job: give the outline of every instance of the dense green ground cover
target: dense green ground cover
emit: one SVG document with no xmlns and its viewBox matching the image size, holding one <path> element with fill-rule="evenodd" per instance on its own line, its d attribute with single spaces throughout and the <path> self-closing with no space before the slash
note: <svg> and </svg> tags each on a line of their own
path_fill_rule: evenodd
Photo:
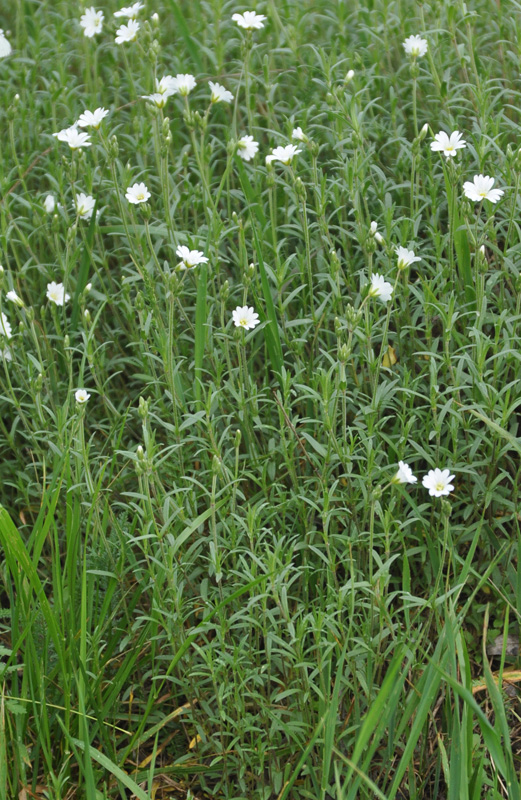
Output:
<svg viewBox="0 0 521 800">
<path fill-rule="evenodd" d="M 248 8 L 220 0 L 143 0 L 136 41 L 116 44 L 117 0 L 98 0 L 105 17 L 100 32 L 86 37 L 79 21 L 86 8 L 66 0 L 7 0 L 0 4 L 0 22 L 13 52 L 0 59 L 0 497 L 0 800 L 35 798 L 314 798 L 521 798 L 516 673 L 520 614 L 519 425 L 521 244 L 519 219 L 521 6 L 513 0 L 415 3 L 411 0 L 267 0 L 256 7 L 265 25 L 247 33 L 231 16 Z M 81 150 L 51 136 L 100 106 L 110 111 Z M 197 85 L 188 93 L 145 101 L 163 76 L 192 73 Z M 492 176 L 499 202 L 465 196 L 463 185 L 479 174 Z M 460 130 L 466 143 L 453 157 L 430 149 L 436 133 Z M 455 476 L 444 496 L 431 496 L 421 480 L 436 467 Z M 261 317 L 249 331 L 234 325 L 233 310 L 246 304 Z M 288 164 L 264 160 L 274 148 L 292 144 L 300 150 Z M 181 245 L 205 255 L 193 269 L 179 270 Z M 424 37 L 428 51 L 415 57 L 402 46 L 410 34 Z M 210 103 L 209 80 L 226 86 L 234 100 Z M 410 465 L 417 483 L 392 482 L 400 460 Z M 128 202 L 127 189 L 144 182 L 149 203 Z M 260 146 L 249 161 L 236 142 L 247 134 Z M 419 259 L 405 267 L 397 248 L 412 250 Z M 79 192 L 97 201 L 89 220 L 89 199 L 74 203 Z"/>
</svg>

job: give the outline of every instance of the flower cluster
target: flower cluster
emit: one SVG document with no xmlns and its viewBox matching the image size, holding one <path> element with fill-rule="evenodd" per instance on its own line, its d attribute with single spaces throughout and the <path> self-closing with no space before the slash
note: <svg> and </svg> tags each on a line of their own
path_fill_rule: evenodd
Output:
<svg viewBox="0 0 521 800">
<path fill-rule="evenodd" d="M 429 495 L 437 497 L 446 496 L 450 494 L 454 489 L 452 482 L 455 476 L 450 474 L 450 469 L 441 470 L 438 468 L 431 470 L 423 477 L 422 482 L 423 487 L 429 490 Z M 399 467 L 391 482 L 397 484 L 415 484 L 418 480 L 407 463 L 399 460 Z"/>
</svg>

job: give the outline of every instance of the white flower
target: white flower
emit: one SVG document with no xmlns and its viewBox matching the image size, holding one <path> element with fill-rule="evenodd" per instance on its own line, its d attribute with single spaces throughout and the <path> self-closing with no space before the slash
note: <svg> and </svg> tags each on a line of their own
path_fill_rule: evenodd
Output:
<svg viewBox="0 0 521 800">
<path fill-rule="evenodd" d="M 209 81 L 209 86 L 211 90 L 211 102 L 216 103 L 220 102 L 231 103 L 234 98 L 233 94 L 223 86 L 218 83 L 214 83 L 211 81 Z"/>
<path fill-rule="evenodd" d="M 417 482 L 417 477 L 413 473 L 411 469 L 408 464 L 402 461 L 399 461 L 399 468 L 392 480 L 392 483 L 399 484 L 409 483 L 413 484 Z"/>
<path fill-rule="evenodd" d="M 147 100 L 158 108 L 163 108 L 166 104 L 168 97 L 168 95 L 157 92 L 149 95 L 145 95 L 141 96 L 143 99 Z"/>
<path fill-rule="evenodd" d="M 102 28 L 104 17 L 103 11 L 98 11 L 93 7 L 88 7 L 80 19 L 80 25 L 84 30 L 84 35 L 89 38 L 91 38 L 102 31 Z"/>
<path fill-rule="evenodd" d="M 238 26 L 246 30 L 260 29 L 264 27 L 264 21 L 266 16 L 257 14 L 252 11 L 247 11 L 243 13 L 236 13 L 232 15 L 232 20 L 237 23 Z"/>
<path fill-rule="evenodd" d="M 24 304 L 21 298 L 17 295 L 16 291 L 12 290 L 11 290 L 6 293 L 6 299 L 14 303 L 20 307 L 24 307 Z"/>
<path fill-rule="evenodd" d="M 78 131 L 76 127 L 72 126 L 72 127 L 64 129 L 52 135 L 59 139 L 58 140 L 66 142 L 72 150 L 80 149 L 83 147 L 90 147 L 92 143 L 90 141 L 88 133 Z"/>
<path fill-rule="evenodd" d="M 380 244 L 384 243 L 384 239 L 382 235 L 378 232 L 377 227 L 378 227 L 376 222 L 372 221 L 370 224 L 370 228 L 369 235 L 375 238 L 376 242 Z"/>
<path fill-rule="evenodd" d="M 189 74 L 177 74 L 173 81 L 173 85 L 181 96 L 186 96 L 194 89 L 196 85 L 196 81 L 193 75 Z"/>
<path fill-rule="evenodd" d="M 304 142 L 308 141 L 308 137 L 303 132 L 301 127 L 300 126 L 293 129 L 291 138 L 297 140 Z"/>
<path fill-rule="evenodd" d="M 7 361 L 12 361 L 12 356 L 11 351 L 7 348 L 0 348 L 0 359 L 3 359 L 2 358 Z"/>
<path fill-rule="evenodd" d="M 169 97 L 177 93 L 178 89 L 177 86 L 176 79 L 170 75 L 166 75 L 158 81 L 156 78 L 156 92 L 149 95 L 142 96 L 143 98 L 148 100 L 154 104 L 159 108 L 163 108 L 165 105 L 168 98 Z"/>
<path fill-rule="evenodd" d="M 10 55 L 12 51 L 11 45 L 7 39 L 2 29 L 0 29 L 0 58 L 6 57 Z"/>
<path fill-rule="evenodd" d="M 176 80 L 172 75 L 166 75 L 158 81 L 156 80 L 156 91 L 161 94 L 168 96 L 174 95 L 178 90 Z"/>
<path fill-rule="evenodd" d="M 86 110 L 81 114 L 76 124 L 81 128 L 90 127 L 97 129 L 99 129 L 102 121 L 110 112 L 103 107 L 99 107 L 93 112 Z"/>
<path fill-rule="evenodd" d="M 114 17 L 125 17 L 131 19 L 135 19 L 137 16 L 140 10 L 144 8 L 144 4 L 140 2 L 136 2 L 131 6 L 122 8 L 118 11 L 114 12 Z"/>
<path fill-rule="evenodd" d="M 428 44 L 426 40 L 417 35 L 411 35 L 403 42 L 403 46 L 406 53 L 414 58 L 420 57 L 425 55 L 428 48 Z"/>
<path fill-rule="evenodd" d="M 486 199 L 495 204 L 505 192 L 500 189 L 492 189 L 495 179 L 491 177 L 480 174 L 475 175 L 472 182 L 468 181 L 464 183 L 463 188 L 465 196 L 471 200 L 476 202 L 480 202 Z"/>
<path fill-rule="evenodd" d="M 349 83 L 354 78 L 355 72 L 353 69 L 350 69 L 347 73 L 345 79 L 345 83 Z"/>
<path fill-rule="evenodd" d="M 270 164 L 274 161 L 279 161 L 286 165 L 290 164 L 294 156 L 302 151 L 294 145 L 288 145 L 284 147 L 280 146 L 273 149 L 271 155 L 266 156 L 266 164 Z"/>
<path fill-rule="evenodd" d="M 45 198 L 44 203 L 43 203 L 45 211 L 49 214 L 50 214 L 54 211 L 55 207 L 55 200 L 53 196 L 49 194 Z"/>
<path fill-rule="evenodd" d="M 242 306 L 244 307 L 237 306 L 235 310 L 232 313 L 233 321 L 236 327 L 242 327 L 246 330 L 253 329 L 260 323 L 259 316 L 252 307 Z"/>
<path fill-rule="evenodd" d="M 85 389 L 81 388 L 76 390 L 75 395 L 76 402 L 79 404 L 86 404 L 89 399 L 91 395 L 85 390 Z"/>
<path fill-rule="evenodd" d="M 181 260 L 177 268 L 183 270 L 190 269 L 202 263 L 207 263 L 209 259 L 205 256 L 202 251 L 194 250 L 190 250 L 187 246 L 181 245 L 176 248 L 176 254 Z"/>
<path fill-rule="evenodd" d="M 46 295 L 48 299 L 57 305 L 62 306 L 70 300 L 70 295 L 66 293 L 64 287 L 63 282 L 58 284 L 54 282 L 50 282 L 47 286 L 47 291 Z"/>
<path fill-rule="evenodd" d="M 147 201 L 151 196 L 151 194 L 146 187 L 145 183 L 141 182 L 140 183 L 136 183 L 127 189 L 125 196 L 128 201 L 133 204 L 139 204 Z"/>
<path fill-rule="evenodd" d="M 0 314 L 0 336 L 10 339 L 12 335 L 12 329 L 6 315 L 2 311 Z"/>
<path fill-rule="evenodd" d="M 393 287 L 390 282 L 386 282 L 383 276 L 377 273 L 374 273 L 371 278 L 371 286 L 369 290 L 369 296 L 372 297 L 379 298 L 382 302 L 387 303 L 391 298 L 393 291 Z"/>
<path fill-rule="evenodd" d="M 432 151 L 441 152 L 447 158 L 456 156 L 456 151 L 466 147 L 466 142 L 462 138 L 462 134 L 456 130 L 449 135 L 443 131 L 441 131 L 433 137 L 435 139 L 430 146 Z"/>
<path fill-rule="evenodd" d="M 130 19 L 126 25 L 121 25 L 116 32 L 115 43 L 120 44 L 135 41 L 140 25 L 136 20 Z"/>
<path fill-rule="evenodd" d="M 450 470 L 448 469 L 441 470 L 437 468 L 433 470 L 430 470 L 426 476 L 424 476 L 422 482 L 423 486 L 429 490 L 429 495 L 438 497 L 448 495 L 455 488 L 451 483 L 455 476 L 450 474 Z"/>
<path fill-rule="evenodd" d="M 245 135 L 239 139 L 237 144 L 238 146 L 237 153 L 242 159 L 246 161 L 250 161 L 257 153 L 259 148 L 259 144 L 255 141 L 251 135 Z"/>
<path fill-rule="evenodd" d="M 395 251 L 398 258 L 398 269 L 404 269 L 411 265 L 412 263 L 419 262 L 422 258 L 415 256 L 415 252 L 404 247 L 398 246 L 400 247 L 396 247 Z"/>
<path fill-rule="evenodd" d="M 87 220 L 91 219 L 95 204 L 95 201 L 93 197 L 89 195 L 85 195 L 84 193 L 79 193 L 76 197 L 75 201 L 76 211 L 79 217 Z"/>
</svg>

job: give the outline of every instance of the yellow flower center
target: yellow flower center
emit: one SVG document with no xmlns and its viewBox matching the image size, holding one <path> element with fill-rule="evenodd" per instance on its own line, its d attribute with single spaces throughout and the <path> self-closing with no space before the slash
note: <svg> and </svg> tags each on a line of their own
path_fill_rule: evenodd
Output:
<svg viewBox="0 0 521 800">
<path fill-rule="evenodd" d="M 442 483 L 437 483 L 435 487 L 436 491 L 442 491 L 445 489 L 445 485 Z"/>
<path fill-rule="evenodd" d="M 486 191 L 481 191 L 483 192 L 479 192 L 479 196 L 484 197 L 488 196 Z"/>
</svg>

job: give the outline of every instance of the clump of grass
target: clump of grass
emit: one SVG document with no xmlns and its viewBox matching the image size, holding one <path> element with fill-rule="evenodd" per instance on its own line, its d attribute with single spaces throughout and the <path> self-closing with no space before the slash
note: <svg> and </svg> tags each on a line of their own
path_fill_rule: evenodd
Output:
<svg viewBox="0 0 521 800">
<path fill-rule="evenodd" d="M 216 0 L 138 2 L 119 17 L 113 0 L 94 6 L 20 0 L 0 16 L 0 113 L 4 134 L 0 156 L 0 522 L 1 570 L 0 653 L 0 797 L 105 798 L 214 797 L 235 798 L 519 798 L 519 712 L 511 688 L 517 686 L 520 577 L 518 397 L 520 297 L 518 195 L 521 172 L 517 72 L 518 9 L 515 4 L 400 3 L 264 2 L 252 10 Z"/>
</svg>

